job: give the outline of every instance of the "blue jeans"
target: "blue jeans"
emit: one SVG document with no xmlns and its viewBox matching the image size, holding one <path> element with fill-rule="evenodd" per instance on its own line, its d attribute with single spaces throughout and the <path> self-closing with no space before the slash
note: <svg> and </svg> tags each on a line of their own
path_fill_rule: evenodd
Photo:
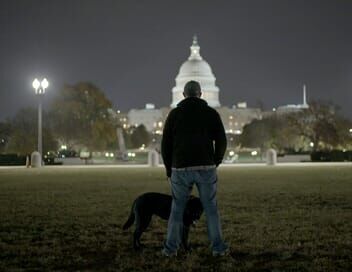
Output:
<svg viewBox="0 0 352 272">
<path fill-rule="evenodd" d="M 168 224 L 167 238 L 163 250 L 170 254 L 176 252 L 180 245 L 182 240 L 183 226 L 183 216 L 185 207 L 190 195 L 194 183 L 196 184 L 199 194 L 206 216 L 208 231 L 208 237 L 211 243 L 213 251 L 220 253 L 227 249 L 227 245 L 223 242 L 222 237 L 219 214 L 218 212 L 216 199 L 217 177 L 216 168 L 212 169 L 202 170 L 173 170 L 171 175 L 172 203 L 171 212 Z"/>
</svg>

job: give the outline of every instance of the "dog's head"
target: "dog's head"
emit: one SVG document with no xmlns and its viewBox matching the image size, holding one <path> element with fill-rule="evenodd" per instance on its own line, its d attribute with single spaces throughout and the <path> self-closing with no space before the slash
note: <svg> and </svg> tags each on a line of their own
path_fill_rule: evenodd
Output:
<svg viewBox="0 0 352 272">
<path fill-rule="evenodd" d="M 203 207 L 199 198 L 197 197 L 191 196 L 187 203 L 186 208 L 184 214 L 184 221 L 185 225 L 189 226 L 193 225 L 194 227 L 195 225 L 200 218 L 203 212 Z"/>
</svg>

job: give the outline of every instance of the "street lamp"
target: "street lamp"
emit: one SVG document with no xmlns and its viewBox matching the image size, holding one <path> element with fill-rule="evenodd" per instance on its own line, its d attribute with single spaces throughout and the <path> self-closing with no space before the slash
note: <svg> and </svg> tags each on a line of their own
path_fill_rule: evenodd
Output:
<svg viewBox="0 0 352 272">
<path fill-rule="evenodd" d="M 42 98 L 45 93 L 45 90 L 48 88 L 49 84 L 48 80 L 45 77 L 41 82 L 36 78 L 35 78 L 32 84 L 33 88 L 35 89 L 35 93 L 38 97 L 38 151 L 41 157 L 41 161 L 42 159 Z"/>
</svg>

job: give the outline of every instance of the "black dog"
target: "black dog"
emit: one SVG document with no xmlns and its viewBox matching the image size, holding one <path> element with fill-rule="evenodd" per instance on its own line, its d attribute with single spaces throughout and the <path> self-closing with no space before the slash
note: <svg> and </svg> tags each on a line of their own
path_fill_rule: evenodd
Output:
<svg viewBox="0 0 352 272">
<path fill-rule="evenodd" d="M 122 230 L 128 229 L 135 221 L 136 225 L 133 237 L 133 246 L 136 251 L 142 247 L 140 240 L 142 233 L 146 230 L 150 223 L 151 219 L 154 214 L 165 220 L 168 220 L 171 212 L 172 197 L 169 195 L 158 193 L 145 193 L 136 199 L 133 204 L 130 215 Z M 191 196 L 187 203 L 184 213 L 183 221 L 184 225 L 183 229 L 182 246 L 187 250 L 189 250 L 188 239 L 188 235 L 190 226 L 195 224 L 200 217 L 203 211 L 203 208 L 200 199 L 197 197 Z"/>
</svg>

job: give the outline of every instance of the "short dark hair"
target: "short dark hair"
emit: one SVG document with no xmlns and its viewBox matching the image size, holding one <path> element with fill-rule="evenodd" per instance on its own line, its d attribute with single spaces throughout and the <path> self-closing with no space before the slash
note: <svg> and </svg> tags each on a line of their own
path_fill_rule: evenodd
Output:
<svg viewBox="0 0 352 272">
<path fill-rule="evenodd" d="M 201 93 L 201 88 L 199 82 L 191 80 L 192 81 L 187 82 L 184 87 L 184 95 L 188 97 L 195 97 L 200 95 Z"/>
</svg>

